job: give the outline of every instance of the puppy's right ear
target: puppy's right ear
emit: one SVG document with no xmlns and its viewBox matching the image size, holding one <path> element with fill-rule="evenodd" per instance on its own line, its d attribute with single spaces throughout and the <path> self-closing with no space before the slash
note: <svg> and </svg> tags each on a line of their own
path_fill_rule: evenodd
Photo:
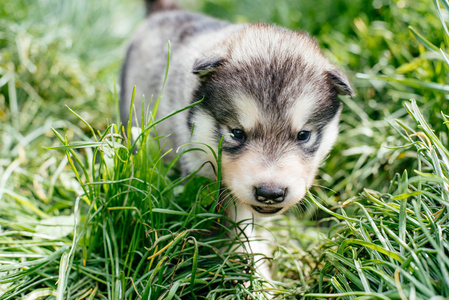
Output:
<svg viewBox="0 0 449 300">
<path fill-rule="evenodd" d="M 203 78 L 208 74 L 214 71 L 215 69 L 223 64 L 224 60 L 223 58 L 212 56 L 213 57 L 208 57 L 196 59 L 193 66 L 192 73 L 199 76 L 201 78 Z"/>
<path fill-rule="evenodd" d="M 349 82 L 346 76 L 340 70 L 334 69 L 335 70 L 328 71 L 327 74 L 328 78 L 330 81 L 332 85 L 339 95 L 347 95 L 351 97 L 355 97 L 355 94 L 349 83 Z"/>
</svg>

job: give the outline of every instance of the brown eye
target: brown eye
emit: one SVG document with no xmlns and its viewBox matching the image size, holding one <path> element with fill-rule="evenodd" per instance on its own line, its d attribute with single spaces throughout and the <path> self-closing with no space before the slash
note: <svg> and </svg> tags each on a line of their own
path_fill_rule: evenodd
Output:
<svg viewBox="0 0 449 300">
<path fill-rule="evenodd" d="M 298 134 L 297 139 L 298 141 L 303 143 L 307 142 L 310 138 L 311 132 L 309 131 L 300 131 Z"/>
<path fill-rule="evenodd" d="M 246 140 L 246 135 L 244 131 L 240 129 L 232 129 L 231 132 L 233 136 L 233 139 L 238 141 L 243 142 Z"/>
</svg>

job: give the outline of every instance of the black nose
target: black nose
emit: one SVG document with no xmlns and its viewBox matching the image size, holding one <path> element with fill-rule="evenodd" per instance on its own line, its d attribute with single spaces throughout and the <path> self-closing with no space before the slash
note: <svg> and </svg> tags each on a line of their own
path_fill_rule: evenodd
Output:
<svg viewBox="0 0 449 300">
<path fill-rule="evenodd" d="M 275 187 L 275 188 L 265 186 L 261 186 L 256 188 L 255 192 L 256 200 L 265 204 L 272 204 L 279 203 L 283 201 L 286 193 L 286 189 L 284 188 Z"/>
</svg>

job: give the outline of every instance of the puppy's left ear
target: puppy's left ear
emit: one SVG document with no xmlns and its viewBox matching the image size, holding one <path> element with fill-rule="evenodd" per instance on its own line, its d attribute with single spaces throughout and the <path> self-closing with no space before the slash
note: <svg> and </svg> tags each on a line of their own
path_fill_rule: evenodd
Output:
<svg viewBox="0 0 449 300">
<path fill-rule="evenodd" d="M 224 60 L 223 58 L 219 57 L 212 56 L 210 57 L 200 58 L 195 60 L 192 71 L 193 74 L 197 75 L 201 78 L 203 78 L 208 74 L 212 72 L 218 67 L 223 64 Z"/>
<path fill-rule="evenodd" d="M 347 95 L 353 97 L 355 96 L 355 94 L 351 87 L 347 78 L 346 75 L 339 70 L 338 69 L 334 69 L 334 70 L 327 71 L 327 76 L 330 82 L 333 86 L 339 95 Z"/>
</svg>

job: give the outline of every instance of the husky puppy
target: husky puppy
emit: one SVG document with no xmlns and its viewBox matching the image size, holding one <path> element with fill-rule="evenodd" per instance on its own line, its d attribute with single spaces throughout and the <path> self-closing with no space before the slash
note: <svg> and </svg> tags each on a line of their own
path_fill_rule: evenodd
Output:
<svg viewBox="0 0 449 300">
<path fill-rule="evenodd" d="M 188 143 L 205 151 L 192 151 L 181 156 L 181 167 L 184 173 L 192 172 L 202 167 L 200 174 L 216 178 L 217 163 L 207 144 L 217 153 L 220 139 L 224 137 L 222 147 L 222 183 L 232 194 L 236 200 L 236 206 L 229 209 L 229 214 L 238 221 L 256 216 L 271 216 L 282 213 L 301 200 L 312 183 L 319 166 L 331 148 L 337 136 L 341 106 L 337 95 L 354 95 L 345 75 L 323 56 L 316 42 L 308 34 L 261 23 L 234 25 L 199 14 L 183 11 L 171 0 L 146 0 L 148 16 L 137 30 L 128 49 L 121 76 L 121 115 L 124 122 L 128 120 L 132 90 L 136 86 L 136 109 L 139 117 L 141 105 L 138 101 L 144 94 L 147 102 L 151 95 L 159 95 L 163 84 L 167 57 L 167 43 L 171 41 L 171 58 L 167 81 L 157 116 L 162 117 L 202 99 L 201 103 L 158 125 L 158 134 L 169 135 L 166 147 L 175 149 Z"/>
</svg>

